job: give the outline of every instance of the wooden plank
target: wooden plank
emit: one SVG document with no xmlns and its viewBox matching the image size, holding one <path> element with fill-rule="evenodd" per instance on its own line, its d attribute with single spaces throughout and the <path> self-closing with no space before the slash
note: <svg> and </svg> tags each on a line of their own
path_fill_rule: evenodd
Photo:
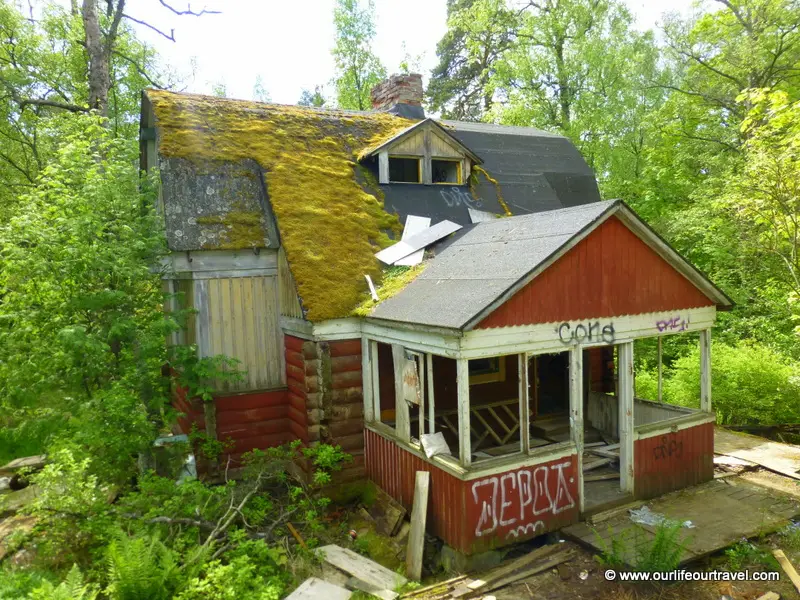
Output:
<svg viewBox="0 0 800 600">
<path fill-rule="evenodd" d="M 583 383 L 584 374 L 583 367 L 583 348 L 576 344 L 569 350 L 569 398 L 571 435 L 577 450 L 577 463 L 579 508 L 580 512 L 584 512 L 585 502 L 583 471 L 584 416 L 583 411 L 584 406 Z"/>
<path fill-rule="evenodd" d="M 414 215 L 407 215 L 405 224 L 401 239 L 401 241 L 406 241 L 415 235 L 430 227 L 431 218 Z M 413 266 L 417 265 L 423 260 L 424 254 L 424 249 L 420 249 L 397 261 L 393 264 L 400 266 Z"/>
<path fill-rule="evenodd" d="M 409 535 L 406 556 L 406 573 L 409 578 L 417 581 L 421 580 L 423 554 L 424 550 L 425 532 L 427 517 L 428 499 L 430 484 L 430 471 L 416 471 L 414 496 L 411 521 L 411 529 Z"/>
<path fill-rule="evenodd" d="M 376 522 L 376 530 L 381 534 L 387 536 L 392 536 L 396 535 L 400 528 L 406 515 L 406 509 L 379 487 L 376 487 L 377 492 L 375 501 L 368 509 L 368 514 Z"/>
<path fill-rule="evenodd" d="M 521 352 L 518 356 L 519 417 L 521 449 L 525 454 L 531 449 L 530 428 L 529 380 L 528 362 L 527 355 Z"/>
<path fill-rule="evenodd" d="M 617 459 L 609 458 L 604 458 L 587 462 L 583 464 L 582 468 L 582 472 L 589 471 L 609 464 L 615 461 Z"/>
<path fill-rule="evenodd" d="M 378 153 L 379 165 L 379 184 L 389 184 L 389 158 L 387 150 L 383 150 Z"/>
<path fill-rule="evenodd" d="M 771 591 L 766 593 L 755 600 L 780 600 L 780 596 L 776 593 Z"/>
<path fill-rule="evenodd" d="M 373 399 L 373 371 L 371 363 L 370 342 L 367 337 L 362 337 L 362 375 L 363 379 L 362 384 L 364 409 L 364 423 L 374 422 L 375 418 Z"/>
<path fill-rule="evenodd" d="M 328 582 L 314 577 L 311 577 L 303 582 L 295 591 L 286 598 L 286 600 L 318 600 L 323 597 L 326 600 L 348 600 L 353 595 L 350 591 Z"/>
<path fill-rule="evenodd" d="M 395 573 L 379 564 L 348 549 L 332 544 L 319 548 L 319 551 L 326 562 L 349 575 L 377 588 L 390 590 L 403 585 L 407 582 L 406 578 L 399 574 Z"/>
<path fill-rule="evenodd" d="M 396 429 L 398 437 L 401 441 L 410 442 L 410 430 L 409 407 L 404 398 L 404 382 L 406 358 L 405 349 L 402 345 L 396 344 L 392 344 L 393 367 L 395 387 L 395 401 Z"/>
<path fill-rule="evenodd" d="M 712 408 L 711 401 L 711 328 L 700 330 L 700 409 L 704 412 L 710 413 Z"/>
<path fill-rule="evenodd" d="M 630 493 L 634 493 L 634 439 L 635 435 L 634 416 L 634 369 L 633 342 L 618 344 L 619 377 L 619 416 L 620 458 L 621 490 Z"/>
<path fill-rule="evenodd" d="M 433 355 L 429 353 L 426 353 L 426 370 L 428 394 L 428 433 L 435 433 L 435 409 L 434 386 L 433 363 Z"/>
<path fill-rule="evenodd" d="M 479 596 L 472 597 L 478 597 L 516 582 L 520 580 L 542 572 L 552 568 L 570 559 L 576 552 L 572 549 L 566 549 L 546 559 L 536 563 L 527 568 L 492 582 L 477 590 Z"/>
<path fill-rule="evenodd" d="M 469 382 L 469 375 L 468 360 L 464 359 L 457 359 L 457 391 L 458 413 L 459 457 L 462 466 L 467 467 L 471 464 L 471 444 L 470 413 Z"/>
<path fill-rule="evenodd" d="M 474 582 L 468 585 L 472 589 L 479 589 L 498 581 L 506 577 L 510 574 L 514 572 L 522 569 L 534 562 L 548 557 L 560 550 L 561 546 L 558 544 L 549 544 L 536 549 L 516 559 L 505 564 L 502 564 L 486 572 L 479 574 Z"/>
<path fill-rule="evenodd" d="M 772 554 L 776 559 L 799 593 L 800 593 L 800 577 L 792 564 L 786 556 L 783 551 L 779 549 L 775 549 Z"/>
<path fill-rule="evenodd" d="M 583 480 L 585 482 L 603 481 L 607 480 L 620 479 L 620 473 L 606 473 L 604 474 L 584 475 Z"/>
<path fill-rule="evenodd" d="M 800 448 L 790 445 L 771 441 L 764 438 L 731 432 L 715 426 L 714 435 L 714 453 L 737 458 L 755 463 L 767 469 L 800 481 Z"/>
<path fill-rule="evenodd" d="M 427 594 L 429 591 L 452 587 L 456 584 L 461 582 L 467 579 L 468 575 L 462 575 L 443 581 L 439 582 L 404 593 L 401 597 L 403 600 L 416 597 Z"/>
<path fill-rule="evenodd" d="M 347 588 L 364 592 L 382 600 L 394 600 L 400 595 L 392 590 L 381 589 L 366 583 L 356 578 L 352 577 L 347 580 L 346 585 Z"/>
<path fill-rule="evenodd" d="M 462 226 L 448 220 L 444 220 L 411 237 L 404 241 L 401 241 L 375 254 L 375 257 L 382 262 L 389 265 L 395 264 L 395 262 L 408 256 L 418 250 L 422 249 L 460 229 Z"/>
</svg>

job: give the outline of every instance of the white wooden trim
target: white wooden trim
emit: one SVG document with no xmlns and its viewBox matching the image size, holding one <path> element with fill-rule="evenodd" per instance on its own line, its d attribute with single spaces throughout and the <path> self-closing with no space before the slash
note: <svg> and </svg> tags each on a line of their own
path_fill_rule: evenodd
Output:
<svg viewBox="0 0 800 600">
<path fill-rule="evenodd" d="M 577 452 L 577 460 L 579 503 L 580 512 L 584 511 L 583 456 L 584 434 L 583 399 L 583 350 L 581 346 L 576 344 L 569 351 L 569 396 L 571 436 Z"/>
<path fill-rule="evenodd" d="M 192 283 L 193 297 L 193 306 L 197 313 L 195 320 L 195 340 L 199 358 L 211 356 L 210 327 L 210 315 L 208 285 L 208 280 L 199 280 Z"/>
<path fill-rule="evenodd" d="M 405 347 L 418 352 L 431 353 L 452 358 L 457 358 L 459 348 L 458 337 L 447 337 L 437 332 L 415 331 L 400 328 L 396 329 L 371 322 L 364 322 L 362 326 L 363 333 L 372 339 L 389 344 L 401 344 Z"/>
<path fill-rule="evenodd" d="M 663 401 L 663 361 L 662 340 L 662 336 L 659 336 L 657 343 L 657 401 L 661 404 Z"/>
<path fill-rule="evenodd" d="M 383 150 L 378 153 L 379 173 L 379 184 L 389 184 L 389 159 L 388 150 Z"/>
<path fill-rule="evenodd" d="M 372 391 L 373 414 L 375 422 L 380 422 L 381 418 L 380 397 L 380 385 L 379 368 L 378 349 L 377 342 L 373 341 L 369 341 L 369 349 Z"/>
<path fill-rule="evenodd" d="M 618 345 L 619 379 L 619 421 L 620 451 L 620 479 L 622 492 L 634 493 L 634 382 L 633 345 L 632 341 Z"/>
<path fill-rule="evenodd" d="M 344 318 L 340 319 L 333 319 L 322 321 L 317 323 L 313 323 L 313 333 L 316 340 L 323 341 L 333 341 L 347 339 L 353 339 L 361 337 L 363 320 L 357 318 Z"/>
<path fill-rule="evenodd" d="M 698 412 L 693 414 L 683 415 L 662 421 L 654 423 L 642 425 L 635 429 L 635 439 L 640 440 L 659 436 L 695 427 L 707 423 L 712 423 L 716 422 L 716 416 L 713 414 Z"/>
<path fill-rule="evenodd" d="M 462 467 L 469 467 L 471 463 L 471 446 L 470 413 L 469 388 L 469 373 L 468 360 L 464 359 L 457 359 L 457 387 L 458 409 L 459 443 L 459 456 Z"/>
<path fill-rule="evenodd" d="M 252 277 L 274 277 L 278 275 L 278 268 L 265 268 L 263 269 L 234 270 L 200 271 L 194 272 L 186 271 L 176 272 L 173 279 L 195 279 L 193 280 L 204 279 L 237 278 Z"/>
<path fill-rule="evenodd" d="M 461 357 L 470 359 L 525 352 L 540 354 L 566 351 L 575 341 L 571 336 L 576 333 L 581 339 L 577 340 L 585 348 L 621 344 L 635 339 L 697 331 L 713 326 L 716 316 L 716 307 L 710 306 L 688 309 L 612 317 L 595 317 L 573 321 L 473 330 L 466 332 L 460 342 Z M 588 327 L 592 327 L 592 341 L 582 335 Z M 604 338 L 602 331 L 608 326 L 613 326 L 613 341 L 607 328 Z"/>
<path fill-rule="evenodd" d="M 518 354 L 518 367 L 520 414 L 520 426 L 521 448 L 523 453 L 528 453 L 530 450 L 530 417 L 529 394 L 528 356 L 524 353 Z"/>
<path fill-rule="evenodd" d="M 370 351 L 370 342 L 368 338 L 362 336 L 362 383 L 364 410 L 364 421 L 368 423 L 375 420 L 373 397 L 373 385 L 372 381 L 373 373 Z"/>
<path fill-rule="evenodd" d="M 250 249 L 236 250 L 204 250 L 181 252 L 172 252 L 163 259 L 164 266 L 176 273 L 182 272 L 203 273 L 201 272 L 229 271 L 242 272 L 252 270 L 277 269 L 277 249 L 267 249 L 261 248 L 257 253 Z"/>
<path fill-rule="evenodd" d="M 709 414 L 712 410 L 711 381 L 711 328 L 700 331 L 700 395 L 700 409 Z"/>
<path fill-rule="evenodd" d="M 308 340 L 313 340 L 313 324 L 308 321 L 294 317 L 280 316 L 279 319 L 279 323 L 282 330 L 287 334 L 296 337 Z"/>
<path fill-rule="evenodd" d="M 393 344 L 392 348 L 395 394 L 395 424 L 398 437 L 401 441 L 410 442 L 410 417 L 408 404 L 404 398 L 403 387 L 404 368 L 406 359 L 404 346 L 397 344 Z"/>
<path fill-rule="evenodd" d="M 429 401 L 428 408 L 428 427 L 429 433 L 435 433 L 435 407 L 434 386 L 433 363 L 433 355 L 429 353 L 426 353 L 426 361 L 427 381 L 428 397 Z M 421 421 L 424 415 L 420 415 L 420 419 Z"/>
</svg>

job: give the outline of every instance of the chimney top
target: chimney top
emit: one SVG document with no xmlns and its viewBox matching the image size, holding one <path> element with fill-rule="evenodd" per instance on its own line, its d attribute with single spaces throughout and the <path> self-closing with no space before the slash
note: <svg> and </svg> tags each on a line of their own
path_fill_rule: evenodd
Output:
<svg viewBox="0 0 800 600">
<path fill-rule="evenodd" d="M 377 85 L 371 90 L 371 100 L 374 109 L 387 112 L 411 119 L 424 119 L 425 115 L 422 106 L 423 94 L 422 75 L 415 73 L 408 74 L 395 74 Z"/>
</svg>

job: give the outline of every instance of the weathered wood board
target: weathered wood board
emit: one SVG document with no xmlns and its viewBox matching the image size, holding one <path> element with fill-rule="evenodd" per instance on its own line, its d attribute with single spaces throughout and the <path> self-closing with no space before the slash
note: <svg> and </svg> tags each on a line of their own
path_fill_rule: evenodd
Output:
<svg viewBox="0 0 800 600">
<path fill-rule="evenodd" d="M 672 520 L 683 522 L 690 521 L 694 527 L 681 529 L 681 540 L 687 545 L 680 562 L 685 563 L 728 546 L 743 538 L 748 538 L 767 532 L 776 530 L 788 524 L 789 519 L 800 513 L 800 503 L 789 497 L 743 482 L 738 485 L 731 485 L 723 481 L 716 480 L 668 494 L 647 503 L 652 512 L 662 514 Z M 585 523 L 579 523 L 561 530 L 568 537 L 601 552 L 609 545 L 611 538 L 626 538 L 626 562 L 632 563 L 638 548 L 648 545 L 654 538 L 654 528 L 637 524 L 631 520 L 627 510 L 609 518 L 593 529 Z M 726 480 L 735 484 L 737 477 Z"/>
<path fill-rule="evenodd" d="M 430 484 L 430 471 L 417 471 L 416 475 L 414 496 L 411 521 L 411 529 L 409 534 L 406 558 L 406 573 L 408 577 L 417 581 L 421 580 L 423 554 L 424 550 L 424 539 L 427 517 L 428 499 Z"/>
<path fill-rule="evenodd" d="M 343 588 L 320 579 L 312 577 L 303 582 L 295 591 L 286 598 L 286 600 L 349 600 L 352 594 L 349 590 Z"/>
<path fill-rule="evenodd" d="M 377 493 L 375 502 L 368 509 L 368 514 L 375 522 L 378 533 L 387 536 L 394 536 L 399 532 L 406 514 L 405 508 L 392 498 L 381 488 L 376 487 Z"/>
<path fill-rule="evenodd" d="M 382 566 L 375 562 L 348 549 L 332 544 L 320 548 L 319 551 L 326 562 L 352 576 L 378 589 L 394 590 L 395 588 L 403 585 L 407 582 L 406 578 Z"/>
<path fill-rule="evenodd" d="M 768 469 L 789 477 L 800 480 L 800 447 L 771 441 L 763 438 L 746 434 L 732 432 L 715 426 L 714 441 L 714 449 L 715 453 L 734 457 L 758 464 Z"/>
</svg>

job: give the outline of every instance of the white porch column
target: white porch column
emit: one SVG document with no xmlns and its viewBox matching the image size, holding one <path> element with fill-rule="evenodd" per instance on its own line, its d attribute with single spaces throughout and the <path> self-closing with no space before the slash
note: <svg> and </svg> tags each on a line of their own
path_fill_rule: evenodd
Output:
<svg viewBox="0 0 800 600">
<path fill-rule="evenodd" d="M 657 401 L 662 404 L 663 401 L 663 366 L 662 343 L 662 336 L 658 336 L 657 355 Z"/>
<path fill-rule="evenodd" d="M 427 384 L 428 394 L 428 433 L 435 433 L 435 409 L 434 386 L 433 363 L 433 355 L 427 352 L 426 357 Z M 420 419 L 422 419 L 424 415 L 420 415 Z"/>
<path fill-rule="evenodd" d="M 396 434 L 401 441 L 406 442 L 410 442 L 410 420 L 409 407 L 404 395 L 404 374 L 406 358 L 405 348 L 398 344 L 392 344 L 395 388 L 395 418 Z"/>
<path fill-rule="evenodd" d="M 630 493 L 634 491 L 634 374 L 633 353 L 633 342 L 626 342 L 618 345 L 619 381 L 619 419 L 620 449 L 620 468 L 621 490 Z"/>
<path fill-rule="evenodd" d="M 471 443 L 469 389 L 469 372 L 468 359 L 457 359 L 457 388 L 458 410 L 459 446 L 459 455 L 462 466 L 467 467 L 471 464 Z"/>
<path fill-rule="evenodd" d="M 374 341 L 369 341 L 369 350 L 371 374 L 371 386 L 372 412 L 374 420 L 378 422 L 382 422 L 381 413 L 380 390 L 379 369 L 378 344 Z"/>
<path fill-rule="evenodd" d="M 577 448 L 577 459 L 579 506 L 582 513 L 584 509 L 583 464 L 584 430 L 583 401 L 583 349 L 578 345 L 573 345 L 569 351 L 569 385 L 570 422 L 572 438 Z"/>
<path fill-rule="evenodd" d="M 530 449 L 530 419 L 528 365 L 528 357 L 526 353 L 520 353 L 518 357 L 519 398 L 520 435 L 522 452 L 527 453 Z"/>
<path fill-rule="evenodd" d="M 711 393 L 711 328 L 700 330 L 700 407 L 703 412 L 712 412 Z"/>
<path fill-rule="evenodd" d="M 367 337 L 362 337 L 362 385 L 364 408 L 364 422 L 369 423 L 375 420 L 374 414 L 373 393 L 372 373 L 370 343 Z"/>
</svg>

